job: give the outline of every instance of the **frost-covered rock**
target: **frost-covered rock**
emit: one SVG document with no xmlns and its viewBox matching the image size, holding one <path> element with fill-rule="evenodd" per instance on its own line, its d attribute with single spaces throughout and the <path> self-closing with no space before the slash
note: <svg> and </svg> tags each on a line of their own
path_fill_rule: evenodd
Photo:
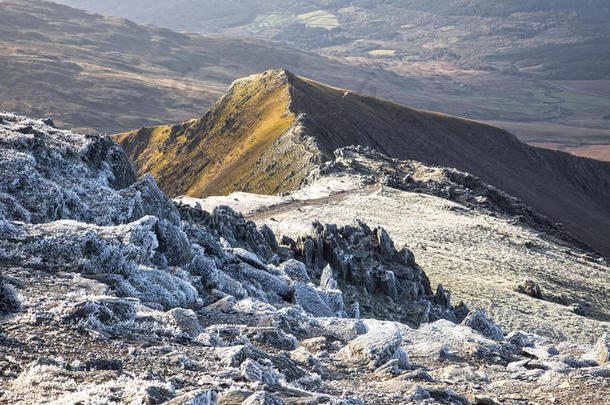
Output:
<svg viewBox="0 0 610 405">
<path fill-rule="evenodd" d="M 467 317 L 462 321 L 461 325 L 467 326 L 480 333 L 484 336 L 491 339 L 498 340 L 504 340 L 504 336 L 502 331 L 500 327 L 494 323 L 491 319 L 487 317 L 485 309 L 474 311 L 467 315 Z"/>
<path fill-rule="evenodd" d="M 263 366 L 254 360 L 248 359 L 242 363 L 241 368 L 241 372 L 244 377 L 248 380 L 252 382 L 258 382 L 271 385 L 275 385 L 278 383 L 277 379 L 274 375 L 273 371 Z"/>
<path fill-rule="evenodd" d="M 280 269 L 289 277 L 293 280 L 298 282 L 307 283 L 312 282 L 307 272 L 307 269 L 304 263 L 293 259 L 291 259 L 280 264 Z"/>
<path fill-rule="evenodd" d="M 16 290 L 11 286 L 4 284 L 2 273 L 0 271 L 0 314 L 6 314 L 15 311 L 20 308 L 20 303 L 17 294 Z"/>
<path fill-rule="evenodd" d="M 307 312 L 315 316 L 322 317 L 331 317 L 335 315 L 327 303 L 323 298 L 322 292 L 319 292 L 314 286 L 302 283 L 295 283 L 293 287 L 293 303 L 302 307 Z"/>
<path fill-rule="evenodd" d="M 281 399 L 267 392 L 263 391 L 261 392 L 257 392 L 252 395 L 242 402 L 242 405 L 282 405 L 285 403 Z"/>
<path fill-rule="evenodd" d="M 603 364 L 610 363 L 610 338 L 607 334 L 603 334 L 598 340 L 591 351 L 590 351 L 583 356 L 583 359 L 595 361 L 599 364 Z"/>
<path fill-rule="evenodd" d="M 366 364 L 371 368 L 375 369 L 392 360 L 398 360 L 398 367 L 403 369 L 409 366 L 407 354 L 401 347 L 402 341 L 402 335 L 396 330 L 373 330 L 350 341 L 346 347 L 341 352 L 349 361 L 358 362 Z"/>
<path fill-rule="evenodd" d="M 171 322 L 175 324 L 177 328 L 181 330 L 187 334 L 192 337 L 196 337 L 203 331 L 197 317 L 196 313 L 192 309 L 177 308 L 173 308 L 167 313 L 171 318 Z"/>
</svg>

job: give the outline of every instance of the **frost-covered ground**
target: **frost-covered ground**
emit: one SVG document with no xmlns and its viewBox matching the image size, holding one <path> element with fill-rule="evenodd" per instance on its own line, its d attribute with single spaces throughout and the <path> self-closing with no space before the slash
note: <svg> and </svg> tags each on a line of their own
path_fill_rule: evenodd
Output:
<svg viewBox="0 0 610 405">
<path fill-rule="evenodd" d="M 149 175 L 137 180 L 122 150 L 105 137 L 80 135 L 54 128 L 51 123 L 0 112 L 0 402 L 12 404 L 241 404 L 423 404 L 570 403 L 601 403 L 608 398 L 610 375 L 610 340 L 604 335 L 594 345 L 552 342 L 529 332 L 511 332 L 475 307 L 470 311 L 441 287 L 435 291 L 410 249 L 397 247 L 384 229 L 361 222 L 341 227 L 318 223 L 294 239 L 276 237 L 269 227 L 259 226 L 225 206 L 208 211 L 169 201 Z M 322 191 L 314 201 L 318 205 L 350 202 L 356 196 L 346 193 L 327 195 Z M 358 197 L 365 211 L 368 205 Z"/>
<path fill-rule="evenodd" d="M 339 184 L 350 184 L 355 192 L 345 194 L 346 186 L 311 204 L 297 198 L 264 208 L 259 203 L 255 212 L 245 211 L 253 219 L 268 226 L 278 234 L 294 237 L 308 233 L 313 221 L 343 225 L 352 223 L 356 217 L 373 226 L 383 226 L 398 246 L 406 245 L 412 250 L 434 286 L 439 283 L 451 290 L 455 300 L 464 300 L 470 308 L 484 308 L 505 327 L 526 330 L 549 337 L 556 341 L 569 340 L 592 343 L 601 333 L 610 333 L 610 268 L 606 262 L 544 232 L 537 230 L 520 220 L 523 216 L 507 215 L 490 204 L 478 204 L 483 194 L 464 195 L 474 189 L 453 191 L 455 201 L 435 196 L 437 188 L 456 187 L 441 176 L 440 170 L 423 166 L 395 167 L 391 175 L 399 178 L 396 187 L 403 187 L 403 177 L 410 174 L 416 193 L 386 186 L 363 189 L 364 184 L 372 184 L 371 175 L 384 176 L 374 171 L 380 164 L 371 162 L 366 153 L 354 155 L 361 166 L 352 172 L 340 171 L 316 178 L 310 188 L 321 188 Z M 542 287 L 543 300 L 518 293 L 514 288 L 527 280 L 533 280 Z M 248 206 L 248 196 L 241 196 L 240 205 Z M 349 156 L 337 161 L 348 167 Z M 573 306 L 579 304 L 583 312 L 576 314 Z M 230 197 L 218 200 L 230 205 Z M 390 161 L 383 163 L 395 165 Z"/>
</svg>

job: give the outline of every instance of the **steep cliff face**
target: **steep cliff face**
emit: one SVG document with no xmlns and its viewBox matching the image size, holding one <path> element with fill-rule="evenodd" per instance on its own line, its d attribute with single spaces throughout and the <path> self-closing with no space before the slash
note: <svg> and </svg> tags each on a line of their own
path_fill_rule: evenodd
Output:
<svg viewBox="0 0 610 405">
<path fill-rule="evenodd" d="M 292 190 L 300 184 L 308 169 L 331 158 L 335 149 L 351 145 L 371 147 L 393 158 L 411 159 L 430 165 L 441 165 L 469 172 L 488 183 L 517 197 L 551 219 L 564 224 L 569 231 L 603 253 L 610 254 L 610 206 L 607 202 L 610 197 L 610 164 L 527 146 L 502 129 L 465 119 L 414 109 L 373 97 L 327 86 L 282 70 L 255 75 L 235 82 L 221 100 L 201 119 L 167 127 L 148 128 L 114 136 L 134 162 L 139 174 L 153 173 L 164 191 L 173 196 L 185 194 L 196 197 L 240 191 L 270 194 Z"/>
</svg>

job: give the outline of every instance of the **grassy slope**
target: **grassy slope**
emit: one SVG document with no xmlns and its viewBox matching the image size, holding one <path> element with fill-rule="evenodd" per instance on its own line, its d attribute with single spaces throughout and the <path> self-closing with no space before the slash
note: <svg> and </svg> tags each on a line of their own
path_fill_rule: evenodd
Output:
<svg viewBox="0 0 610 405">
<path fill-rule="evenodd" d="M 141 174 L 149 172 L 158 179 L 160 186 L 171 195 L 185 194 L 201 196 L 220 193 L 227 194 L 235 188 L 235 183 L 244 175 L 260 156 L 276 139 L 287 131 L 295 117 L 288 109 L 289 97 L 287 84 L 270 75 L 258 75 L 237 81 L 202 120 L 194 120 L 173 126 L 152 127 L 115 135 L 114 139 L 123 146 Z"/>
</svg>

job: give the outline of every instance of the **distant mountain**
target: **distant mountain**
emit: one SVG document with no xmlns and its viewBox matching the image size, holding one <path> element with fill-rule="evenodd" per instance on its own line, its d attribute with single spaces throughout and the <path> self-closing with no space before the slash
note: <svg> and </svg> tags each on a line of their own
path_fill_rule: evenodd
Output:
<svg viewBox="0 0 610 405">
<path fill-rule="evenodd" d="M 411 0 L 296 0 L 288 2 L 276 0 L 182 0 L 150 3 L 144 0 L 59 0 L 66 4 L 179 30 L 273 40 L 286 45 L 340 58 L 348 62 L 392 71 L 417 83 L 397 98 L 372 84 L 367 84 L 367 93 L 423 108 L 495 123 L 511 131 L 528 143 L 610 161 L 610 23 L 610 4 L 605 0 L 574 1 L 568 0 L 439 0 L 433 1 Z M 363 86 L 365 82 L 354 78 L 351 88 Z"/>
<path fill-rule="evenodd" d="M 376 98 L 332 87 L 281 70 L 272 71 L 238 80 L 203 118 L 173 125 L 142 129 L 114 136 L 134 162 L 139 174 L 152 173 L 166 193 L 173 196 L 184 194 L 197 197 L 241 191 L 271 194 L 293 190 L 313 167 L 331 159 L 334 149 L 350 145 L 368 146 L 395 158 L 416 160 L 426 164 L 453 167 L 476 175 L 486 182 L 515 196 L 554 220 L 564 223 L 569 231 L 605 254 L 610 253 L 610 206 L 606 203 L 610 197 L 610 163 L 574 157 L 568 154 L 530 147 L 499 128 L 460 118 L 414 109 Z"/>
<path fill-rule="evenodd" d="M 0 109 L 35 116 L 51 116 L 59 124 L 86 131 L 117 132 L 139 127 L 179 121 L 198 116 L 210 107 L 236 77 L 285 66 L 299 73 L 340 86 L 346 87 L 355 82 L 370 83 L 392 99 L 397 99 L 413 83 L 394 74 L 351 66 L 321 56 L 251 39 L 235 39 L 176 33 L 167 29 L 137 25 L 127 20 L 105 17 L 49 2 L 28 0 L 7 0 L 0 3 Z"/>
</svg>

